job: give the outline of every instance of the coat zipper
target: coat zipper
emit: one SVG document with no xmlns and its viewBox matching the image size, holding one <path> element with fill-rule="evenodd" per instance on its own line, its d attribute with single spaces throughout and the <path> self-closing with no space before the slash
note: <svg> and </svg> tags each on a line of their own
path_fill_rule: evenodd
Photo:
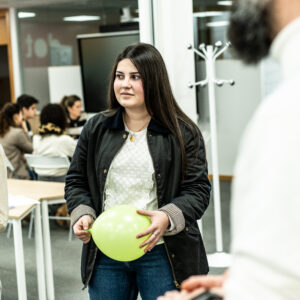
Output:
<svg viewBox="0 0 300 300">
<path fill-rule="evenodd" d="M 172 274 L 176 288 L 179 288 L 180 286 L 180 285 L 177 280 L 175 274 L 173 265 L 171 260 L 170 257 L 166 244 L 164 237 L 162 237 L 164 241 L 164 246 L 166 250 L 167 255 L 170 265 L 172 273 Z M 151 152 L 151 149 L 149 143 L 149 137 L 153 136 L 151 134 L 147 134 L 147 141 L 150 155 L 151 155 L 153 166 L 155 172 L 155 168 L 153 156 Z M 156 190 L 157 206 L 158 204 L 158 193 L 157 184 L 156 185 Z M 155 178 L 156 182 L 157 182 L 156 175 Z"/>
<path fill-rule="evenodd" d="M 180 285 L 177 280 L 175 274 L 172 262 L 171 261 L 169 254 L 164 238 L 163 237 L 164 243 L 164 247 L 165 247 L 168 258 L 168 259 L 170 263 L 171 268 L 174 281 L 174 283 L 176 287 L 176 288 L 180 288 Z"/>
</svg>

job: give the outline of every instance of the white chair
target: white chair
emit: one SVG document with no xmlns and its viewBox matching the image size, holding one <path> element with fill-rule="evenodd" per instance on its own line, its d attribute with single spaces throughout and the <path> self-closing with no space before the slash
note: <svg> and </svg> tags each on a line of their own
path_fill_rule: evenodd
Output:
<svg viewBox="0 0 300 300">
<path fill-rule="evenodd" d="M 41 169 L 60 169 L 58 168 L 68 169 L 70 165 L 70 163 L 69 159 L 65 156 L 57 156 L 53 157 L 40 155 L 30 154 L 25 154 L 25 157 L 28 165 L 31 169 L 35 170 L 36 168 Z"/>
<path fill-rule="evenodd" d="M 19 178 L 15 170 L 15 169 L 12 164 L 9 160 L 5 154 L 5 160 L 7 168 L 11 171 L 14 177 L 18 179 Z"/>
<path fill-rule="evenodd" d="M 55 157 L 39 155 L 31 154 L 25 154 L 25 156 L 28 166 L 39 175 L 36 169 L 68 169 L 70 165 L 70 163 L 69 159 L 65 156 L 55 156 Z M 70 217 L 49 216 L 49 219 L 62 220 L 66 220 L 70 221 Z M 52 201 L 47 205 L 60 204 L 66 203 L 65 199 L 57 199 L 59 200 Z M 31 238 L 32 233 L 33 221 L 33 215 L 31 215 L 31 219 L 30 221 L 28 237 Z M 72 229 L 70 225 L 69 236 L 69 241 L 71 241 L 72 237 Z"/>
<path fill-rule="evenodd" d="M 4 157 L 6 165 L 6 166 L 12 173 L 14 177 L 15 178 L 19 178 L 15 170 L 15 169 L 10 161 L 4 153 Z M 12 225 L 13 224 L 9 223 L 7 229 L 7 238 L 11 237 L 10 236 L 11 231 L 12 227 Z"/>
</svg>

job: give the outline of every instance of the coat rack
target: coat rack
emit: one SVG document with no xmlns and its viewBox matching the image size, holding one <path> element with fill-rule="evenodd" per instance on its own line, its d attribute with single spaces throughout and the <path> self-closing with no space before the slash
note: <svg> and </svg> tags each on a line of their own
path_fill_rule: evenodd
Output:
<svg viewBox="0 0 300 300">
<path fill-rule="evenodd" d="M 213 254 L 208 255 L 208 262 L 211 267 L 228 267 L 231 263 L 231 255 L 224 252 L 223 249 L 222 222 L 221 212 L 220 189 L 219 175 L 218 158 L 217 130 L 216 117 L 215 92 L 215 85 L 220 87 L 226 84 L 234 85 L 235 84 L 234 80 L 219 79 L 215 78 L 215 60 L 231 46 L 230 42 L 228 42 L 223 46 L 222 42 L 218 41 L 214 46 L 210 45 L 200 44 L 198 51 L 189 44 L 188 49 L 192 50 L 199 56 L 205 60 L 206 68 L 206 79 L 193 83 L 188 84 L 190 88 L 197 86 L 203 87 L 208 86 L 209 109 L 210 119 L 211 145 L 212 164 L 213 186 L 214 205 L 215 227 L 216 248 L 217 252 Z"/>
</svg>

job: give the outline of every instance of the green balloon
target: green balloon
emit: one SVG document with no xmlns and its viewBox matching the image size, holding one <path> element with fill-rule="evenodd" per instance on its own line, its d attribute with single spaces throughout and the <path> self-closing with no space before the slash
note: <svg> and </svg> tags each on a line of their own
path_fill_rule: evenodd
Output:
<svg viewBox="0 0 300 300">
<path fill-rule="evenodd" d="M 145 254 L 144 249 L 139 247 L 150 235 L 137 239 L 136 236 L 145 230 L 150 226 L 151 222 L 148 217 L 138 214 L 135 207 L 130 205 L 119 205 L 105 211 L 97 218 L 93 224 L 92 228 L 88 230 L 91 234 L 94 241 L 98 248 L 107 256 L 115 260 L 122 261 L 131 261 L 137 259 Z"/>
</svg>

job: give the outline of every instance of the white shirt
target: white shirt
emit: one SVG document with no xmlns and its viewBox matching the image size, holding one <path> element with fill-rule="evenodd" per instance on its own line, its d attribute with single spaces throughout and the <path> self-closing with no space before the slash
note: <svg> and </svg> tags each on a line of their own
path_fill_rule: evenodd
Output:
<svg viewBox="0 0 300 300">
<path fill-rule="evenodd" d="M 129 131 L 129 135 L 122 147 L 113 160 L 110 167 L 105 185 L 105 194 L 104 211 L 114 206 L 124 204 L 132 205 L 140 209 L 153 210 L 158 209 L 156 190 L 155 176 L 153 162 L 149 150 L 147 140 L 147 128 L 139 132 L 132 132 L 126 127 L 124 128 Z M 134 140 L 132 142 L 131 140 L 132 135 Z"/>
<path fill-rule="evenodd" d="M 35 135 L 33 138 L 33 144 L 34 154 L 49 156 L 63 156 L 72 157 L 76 147 L 76 141 L 68 135 L 57 135 L 51 134 L 53 135 L 47 135 L 43 137 L 39 135 Z M 41 169 L 35 168 L 37 173 L 42 176 L 62 176 L 67 173 L 67 169 L 61 169 L 63 168 L 57 169 Z"/>
<path fill-rule="evenodd" d="M 271 49 L 272 55 L 282 64 L 284 80 L 278 89 L 262 103 L 248 127 L 241 144 L 240 151 L 235 170 L 235 179 L 233 187 L 232 216 L 232 244 L 233 262 L 226 286 L 226 300 L 300 300 L 300 294 L 300 18 L 287 26 L 276 38 Z"/>
</svg>

